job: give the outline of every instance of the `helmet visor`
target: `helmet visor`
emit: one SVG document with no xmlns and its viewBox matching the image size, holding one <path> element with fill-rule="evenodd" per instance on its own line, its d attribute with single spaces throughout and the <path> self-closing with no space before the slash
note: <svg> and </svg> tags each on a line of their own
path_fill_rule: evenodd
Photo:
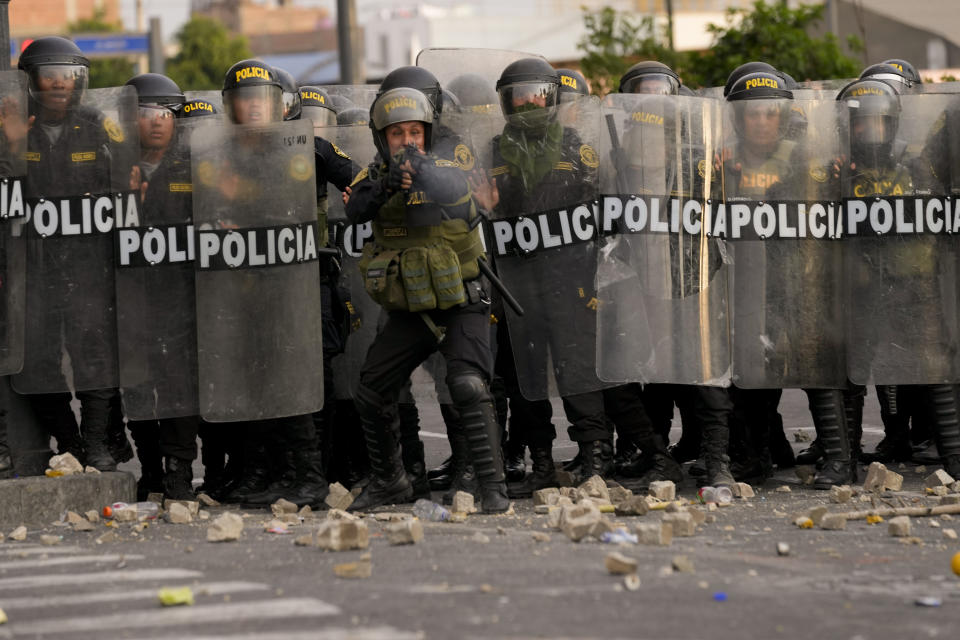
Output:
<svg viewBox="0 0 960 640">
<path fill-rule="evenodd" d="M 37 65 L 30 72 L 30 93 L 44 106 L 55 110 L 62 105 L 64 109 L 71 101 L 74 96 L 80 96 L 87 89 L 89 72 L 87 67 L 82 65 L 66 64 Z"/>
<path fill-rule="evenodd" d="M 297 118 L 301 113 L 301 100 L 299 92 L 288 92 L 284 91 L 282 95 L 283 101 L 283 120 L 292 120 Z"/>
<path fill-rule="evenodd" d="M 556 83 L 548 82 L 526 82 L 506 85 L 501 87 L 499 91 L 502 109 L 505 115 L 519 114 L 544 109 L 548 109 L 557 105 L 558 97 L 558 87 Z"/>
<path fill-rule="evenodd" d="M 173 119 L 176 115 L 174 110 L 165 105 L 153 103 L 146 103 L 139 105 L 138 116 L 141 121 L 164 120 Z"/>
<path fill-rule="evenodd" d="M 861 144 L 870 145 L 880 145 L 886 143 L 891 139 L 892 124 L 892 117 L 879 115 L 864 115 L 862 116 L 856 116 L 851 119 L 851 135 L 854 141 Z"/>
<path fill-rule="evenodd" d="M 228 116 L 235 124 L 257 124 L 282 121 L 283 112 L 282 91 L 277 85 L 254 85 L 234 88 L 224 92 L 224 107 Z"/>
<path fill-rule="evenodd" d="M 891 73 L 882 73 L 871 75 L 862 79 L 877 80 L 882 80 L 892 85 L 899 93 L 912 88 L 913 84 L 906 78 L 897 74 Z"/>
<path fill-rule="evenodd" d="M 649 73 L 636 76 L 624 83 L 623 89 L 623 93 L 666 95 L 677 94 L 679 91 L 679 83 L 676 78 L 667 74 L 655 73 Z"/>
<path fill-rule="evenodd" d="M 324 107 L 314 106 L 302 106 L 302 112 L 301 119 L 308 119 L 312 121 L 315 129 L 321 127 L 337 125 L 337 118 L 336 113 L 332 110 Z"/>
</svg>

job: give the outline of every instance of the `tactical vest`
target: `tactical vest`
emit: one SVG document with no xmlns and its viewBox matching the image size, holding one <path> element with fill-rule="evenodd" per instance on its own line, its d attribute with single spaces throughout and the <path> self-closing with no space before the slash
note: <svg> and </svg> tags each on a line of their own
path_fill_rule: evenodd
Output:
<svg viewBox="0 0 960 640">
<path fill-rule="evenodd" d="M 406 222 L 407 207 L 440 208 L 439 204 L 422 200 L 422 192 L 408 193 L 400 192 L 393 195 L 381 208 L 372 225 L 374 240 L 364 245 L 359 265 L 367 291 L 386 311 L 399 310 L 418 312 L 436 309 L 445 310 L 467 302 L 467 295 L 463 283 L 479 277 L 478 258 L 484 254 L 479 228 L 470 229 L 466 220 L 458 218 L 443 218 L 439 225 L 409 226 Z M 469 203 L 471 219 L 475 214 L 469 191 L 458 205 Z"/>
<path fill-rule="evenodd" d="M 757 166 L 751 167 L 743 166 L 740 172 L 735 195 L 741 197 L 758 198 L 769 197 L 769 190 L 778 184 L 782 186 L 790 172 L 790 161 L 796 145 L 793 141 L 783 140 L 777 146 L 773 154 Z"/>
</svg>

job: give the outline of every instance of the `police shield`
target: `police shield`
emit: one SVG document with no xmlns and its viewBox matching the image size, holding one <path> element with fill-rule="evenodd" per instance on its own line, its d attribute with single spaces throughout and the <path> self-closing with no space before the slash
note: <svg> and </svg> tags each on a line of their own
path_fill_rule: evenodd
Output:
<svg viewBox="0 0 960 640">
<path fill-rule="evenodd" d="M 865 92 L 846 101 L 844 117 L 848 119 L 846 161 L 842 168 L 842 191 L 845 209 L 844 217 L 849 377 L 856 383 L 897 384 L 949 383 L 958 381 L 957 288 L 957 249 L 955 235 L 960 230 L 955 201 L 949 197 L 956 168 L 951 157 L 951 126 L 944 126 L 945 115 L 956 111 L 956 95 L 879 96 Z"/>
<path fill-rule="evenodd" d="M 513 62 L 527 58 L 543 58 L 538 54 L 508 50 L 475 48 L 429 48 L 419 52 L 416 61 L 417 66 L 425 68 L 436 76 L 442 88 L 446 90 L 456 78 L 468 73 L 478 75 L 483 78 L 494 92 L 497 81 L 505 68 Z"/>
<path fill-rule="evenodd" d="M 717 130 L 714 101 L 676 96 L 613 94 L 604 98 L 600 182 L 603 238 L 598 262 L 598 326 L 597 371 L 603 380 L 724 385 L 729 383 L 729 348 L 727 270 L 721 241 L 709 235 L 704 219 L 710 205 L 709 191 L 719 176 L 713 166 L 713 131 Z"/>
<path fill-rule="evenodd" d="M 159 419 L 199 415 L 194 259 L 193 192 L 190 158 L 190 138 L 195 128 L 215 125 L 215 119 L 181 118 L 169 123 L 170 139 L 162 159 L 156 168 L 140 165 L 142 190 L 140 226 L 118 229 L 116 233 L 116 278 L 120 385 L 125 415 L 132 420 Z"/>
<path fill-rule="evenodd" d="M 314 134 L 332 143 L 337 150 L 341 150 L 349 156 L 357 166 L 363 168 L 368 166 L 373 160 L 376 152 L 370 128 L 364 125 L 343 125 L 341 126 L 330 126 L 314 127 Z M 340 191 L 331 183 L 328 187 L 327 217 L 329 222 L 344 223 L 346 219 L 345 208 Z"/>
<path fill-rule="evenodd" d="M 27 90 L 25 73 L 17 71 L 0 72 L 0 115 L 4 124 L 0 138 L 0 376 L 19 372 L 23 365 L 25 295 L 25 258 L 24 219 L 27 210 L 24 195 L 24 181 L 26 173 Z"/>
<path fill-rule="evenodd" d="M 191 137 L 195 247 L 200 415 L 210 421 L 254 420 L 305 414 L 321 409 L 323 402 L 321 326 L 321 293 L 319 283 L 313 134 L 311 122 L 302 120 L 265 125 L 201 127 Z"/>
<path fill-rule="evenodd" d="M 529 399 L 546 399 L 554 388 L 562 396 L 596 390 L 607 386 L 596 375 L 596 312 L 598 304 L 595 288 L 597 260 L 597 173 L 600 161 L 596 148 L 599 135 L 599 100 L 590 96 L 570 103 L 541 121 L 506 124 L 498 114 L 463 113 L 459 120 L 481 159 L 490 158 L 486 171 L 498 188 L 499 202 L 492 210 L 487 232 L 487 252 L 492 255 L 501 279 L 526 312 L 521 316 L 508 307 L 507 322 L 521 392 Z M 497 132 L 491 139 L 483 139 L 487 132 Z"/>
<path fill-rule="evenodd" d="M 775 99 L 757 99 L 725 103 L 725 140 L 716 160 L 721 172 L 721 201 L 712 221 L 712 233 L 726 239 L 733 262 L 731 312 L 733 335 L 733 381 L 740 388 L 815 388 L 840 388 L 846 385 L 842 304 L 842 229 L 839 202 L 839 181 L 833 166 L 842 150 L 839 144 L 841 123 L 837 101 L 806 101 Z"/>
<path fill-rule="evenodd" d="M 78 105 L 76 92 L 64 98 L 56 92 L 35 95 L 30 109 L 38 116 L 27 137 L 27 195 L 30 209 L 24 230 L 27 246 L 26 308 L 30 319 L 25 332 L 25 364 L 12 383 L 20 393 L 39 393 L 112 388 L 118 385 L 113 232 L 116 227 L 137 226 L 139 218 L 139 197 L 131 185 L 132 167 L 137 155 L 136 96 L 133 87 L 87 91 Z"/>
<path fill-rule="evenodd" d="M 347 109 L 356 108 L 362 109 L 368 112 L 376 96 L 378 89 L 378 85 L 372 84 L 365 84 L 361 85 L 322 85 L 320 88 L 324 89 L 333 100 L 333 104 L 335 111 L 340 112 Z"/>
</svg>

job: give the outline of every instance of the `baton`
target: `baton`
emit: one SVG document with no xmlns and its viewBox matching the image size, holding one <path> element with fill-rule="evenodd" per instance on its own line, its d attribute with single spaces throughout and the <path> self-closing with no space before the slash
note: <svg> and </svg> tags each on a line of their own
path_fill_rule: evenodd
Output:
<svg viewBox="0 0 960 640">
<path fill-rule="evenodd" d="M 482 256 L 477 256 L 477 262 L 479 269 L 488 279 L 491 283 L 501 294 L 504 300 L 518 316 L 523 316 L 524 312 L 523 308 L 506 287 Z"/>
</svg>

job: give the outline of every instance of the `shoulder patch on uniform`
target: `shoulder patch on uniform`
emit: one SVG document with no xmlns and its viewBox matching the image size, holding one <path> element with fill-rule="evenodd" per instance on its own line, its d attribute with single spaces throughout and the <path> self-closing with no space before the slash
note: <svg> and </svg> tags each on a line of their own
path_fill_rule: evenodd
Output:
<svg viewBox="0 0 960 640">
<path fill-rule="evenodd" d="M 579 150 L 581 162 L 585 165 L 591 168 L 595 168 L 599 166 L 599 159 L 594 149 L 589 144 L 582 144 Z"/>
<path fill-rule="evenodd" d="M 505 165 L 500 165 L 502 166 L 494 167 L 490 172 L 491 176 L 502 175 L 508 173 L 508 167 Z"/>
<path fill-rule="evenodd" d="M 706 160 L 700 159 L 697 164 L 697 172 L 700 177 L 705 177 L 706 171 Z"/>
<path fill-rule="evenodd" d="M 826 182 L 827 178 L 827 171 L 823 167 L 819 166 L 814 166 L 810 168 L 809 173 L 810 177 L 815 181 L 821 183 Z"/>
<path fill-rule="evenodd" d="M 125 138 L 122 130 L 118 124 L 111 117 L 105 117 L 103 120 L 103 127 L 111 140 L 118 143 L 123 142 Z"/>
<path fill-rule="evenodd" d="M 471 151 L 467 145 L 461 143 L 456 146 L 454 152 L 454 156 L 461 169 L 465 171 L 469 171 L 473 169 L 475 165 L 475 159 Z"/>
<path fill-rule="evenodd" d="M 87 151 L 85 152 L 75 152 L 71 154 L 71 162 L 84 162 L 95 161 L 97 156 L 96 151 Z"/>
<path fill-rule="evenodd" d="M 26 161 L 37 162 L 41 162 L 41 152 L 25 152 L 24 154 Z"/>
<path fill-rule="evenodd" d="M 168 187 L 170 192 L 182 192 L 184 193 L 193 191 L 193 187 L 192 183 L 169 183 Z"/>
<path fill-rule="evenodd" d="M 554 170 L 573 171 L 574 167 L 572 163 L 567 161 L 559 161 L 554 164 Z"/>
<path fill-rule="evenodd" d="M 292 178 L 299 181 L 304 181 L 309 179 L 312 174 L 312 166 L 307 156 L 303 154 L 297 154 L 289 161 L 289 173 Z"/>
<path fill-rule="evenodd" d="M 343 151 L 335 144 L 331 142 L 332 143 L 330 143 L 335 153 L 340 156 L 346 159 L 350 159 L 349 155 L 347 154 Z"/>
<path fill-rule="evenodd" d="M 456 167 L 460 166 L 455 162 L 441 158 L 437 158 L 435 161 L 435 166 L 440 167 Z"/>
<path fill-rule="evenodd" d="M 351 187 L 355 185 L 367 177 L 369 173 L 369 168 L 365 167 L 356 175 L 350 185 Z"/>
</svg>

